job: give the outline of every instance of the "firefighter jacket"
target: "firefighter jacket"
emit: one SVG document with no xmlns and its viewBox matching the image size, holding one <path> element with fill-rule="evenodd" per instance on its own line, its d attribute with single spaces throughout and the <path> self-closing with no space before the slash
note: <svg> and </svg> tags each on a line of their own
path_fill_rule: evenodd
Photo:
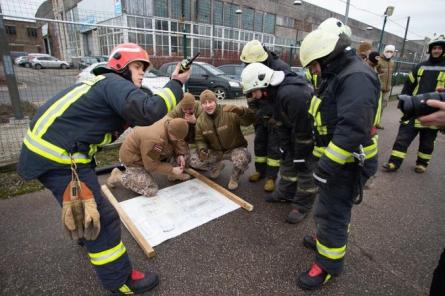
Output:
<svg viewBox="0 0 445 296">
<path fill-rule="evenodd" d="M 266 98 L 268 99 L 248 99 L 248 105 L 251 110 L 255 112 L 255 119 L 254 126 L 258 125 L 262 124 L 262 125 L 266 126 L 270 124 L 274 124 L 273 114 L 274 110 L 274 104 L 272 99 Z"/>
<path fill-rule="evenodd" d="M 280 149 L 285 153 L 290 153 L 295 164 L 305 163 L 313 150 L 312 129 L 312 121 L 308 112 L 308 108 L 313 92 L 311 86 L 304 78 L 300 77 L 293 73 L 288 73 L 281 84 L 271 89 L 275 94 L 276 110 L 278 125 L 278 129 L 280 137 Z"/>
<path fill-rule="evenodd" d="M 308 112 L 314 117 L 315 146 L 313 152 L 314 156 L 319 158 L 318 166 L 332 176 L 340 174 L 343 166 L 356 162 L 353 156 L 353 152 L 358 152 L 361 144 L 364 149 L 365 158 L 369 159 L 377 156 L 377 135 L 373 136 L 371 132 L 377 111 L 380 91 L 378 78 L 375 72 L 368 66 L 352 51 L 344 51 L 322 70 L 322 81 L 319 92 L 320 98 L 313 96 Z"/>
<path fill-rule="evenodd" d="M 173 119 L 176 118 L 185 118 L 185 115 L 181 107 L 181 103 L 179 103 L 174 109 L 167 114 L 168 117 Z M 192 144 L 195 142 L 195 130 L 196 122 L 194 124 L 190 123 L 188 123 L 189 127 L 188 133 L 185 139 L 184 139 L 187 143 Z M 197 120 L 200 115 L 202 111 L 201 105 L 199 101 L 196 101 L 194 105 L 194 115 L 196 119 Z"/>
<path fill-rule="evenodd" d="M 434 60 L 431 56 L 428 60 L 416 65 L 409 74 L 407 79 L 402 90 L 402 94 L 410 95 L 414 96 L 418 94 L 433 92 L 439 87 L 444 87 L 445 83 L 445 53 L 439 58 Z M 433 126 L 423 126 L 417 119 L 413 119 L 416 128 L 425 128 L 438 129 Z M 408 124 L 411 121 L 406 121 L 402 123 Z"/>
<path fill-rule="evenodd" d="M 231 112 L 224 112 L 222 106 L 218 105 L 215 110 L 214 114 L 210 115 L 204 112 L 201 115 L 198 119 L 196 126 L 196 132 L 195 139 L 198 151 L 203 150 L 212 149 L 210 150 L 220 151 L 224 153 L 238 147 L 247 147 L 247 143 L 241 130 L 240 126 L 247 126 L 253 123 L 255 119 L 255 112 L 244 106 L 244 114 L 241 116 Z"/>
<path fill-rule="evenodd" d="M 180 81 L 170 80 L 159 93 L 153 96 L 149 96 L 132 83 L 116 73 L 107 73 L 93 78 L 64 90 L 49 100 L 38 109 L 37 113 L 31 121 L 22 148 L 18 165 L 18 173 L 25 179 L 33 179 L 51 169 L 65 169 L 70 166 L 72 160 L 78 165 L 95 166 L 93 158 L 98 149 L 114 140 L 118 132 L 122 132 L 125 125 L 149 125 L 160 119 L 176 105 L 177 101 L 181 100 L 183 94 Z"/>
<path fill-rule="evenodd" d="M 310 69 L 306 69 L 305 72 L 305 76 L 306 78 L 311 84 L 314 89 L 314 90 L 318 90 L 319 84 L 319 82 L 318 75 L 310 73 Z"/>
<path fill-rule="evenodd" d="M 387 59 L 382 55 L 381 55 L 378 61 L 376 68 L 380 82 L 382 92 L 389 92 L 391 88 L 392 77 L 392 73 L 394 65 L 394 63 L 391 59 Z"/>
<path fill-rule="evenodd" d="M 187 152 L 187 143 L 183 140 L 171 141 L 168 136 L 167 128 L 168 122 L 172 118 L 165 117 L 151 126 L 135 127 L 125 139 L 119 151 L 119 159 L 124 165 L 129 167 L 136 166 L 143 166 L 148 172 L 156 172 L 167 175 L 172 173 L 173 165 L 167 162 L 172 156 L 185 155 Z"/>
<path fill-rule="evenodd" d="M 271 51 L 267 50 L 266 50 L 268 54 L 268 58 L 263 62 L 262 63 L 270 68 L 275 71 L 279 71 L 290 72 L 291 70 L 289 65 L 279 58 L 277 54 Z"/>
</svg>

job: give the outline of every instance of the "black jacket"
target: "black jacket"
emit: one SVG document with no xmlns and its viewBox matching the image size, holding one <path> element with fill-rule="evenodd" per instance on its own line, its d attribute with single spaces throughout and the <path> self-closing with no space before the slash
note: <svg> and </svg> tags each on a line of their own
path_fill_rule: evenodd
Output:
<svg viewBox="0 0 445 296">
<path fill-rule="evenodd" d="M 320 113 L 322 125 L 322 129 L 314 128 L 316 145 L 318 147 L 326 147 L 326 152 L 329 148 L 338 147 L 342 153 L 347 154 L 351 157 L 353 152 L 358 152 L 360 145 L 367 147 L 375 144 L 372 139 L 371 130 L 377 110 L 380 91 L 380 87 L 377 75 L 352 51 L 346 50 L 338 56 L 335 59 L 322 69 L 322 81 L 319 91 L 321 102 L 316 113 Z M 320 168 L 332 175 L 336 175 L 341 172 L 343 164 L 334 160 L 325 152 L 321 156 L 318 164 Z M 324 128 L 325 133 L 321 132 Z"/>
<path fill-rule="evenodd" d="M 149 96 L 131 82 L 114 73 L 106 73 L 104 79 L 97 82 L 85 93 L 68 105 L 66 109 L 52 121 L 43 135 L 42 139 L 65 150 L 69 153 L 74 153 L 78 152 L 92 157 L 97 149 L 115 139 L 118 133 L 122 132 L 125 125 L 150 125 L 160 119 L 169 111 L 165 100 L 158 95 Z M 24 179 L 33 179 L 51 169 L 63 169 L 69 166 L 56 162 L 42 156 L 32 151 L 25 143 L 22 148 L 18 165 L 18 172 Z M 33 130 L 35 124 L 49 108 L 56 106 L 72 90 L 82 84 L 78 84 L 60 92 L 40 107 L 30 123 L 30 130 Z M 180 81 L 172 80 L 163 88 L 168 88 L 176 99 L 172 100 L 178 102 L 182 99 L 182 87 Z M 170 109 L 174 107 L 169 101 Z M 89 165 L 95 165 L 93 160 Z"/>
<path fill-rule="evenodd" d="M 312 89 L 306 79 L 300 77 L 293 73 L 287 73 L 282 83 L 271 90 L 275 93 L 276 110 L 276 114 L 279 125 L 278 129 L 280 137 L 280 146 L 284 153 L 289 153 L 294 160 L 305 160 L 311 156 L 313 146 L 312 135 L 312 121 L 308 112 L 308 105 L 312 96 Z"/>
<path fill-rule="evenodd" d="M 437 86 L 438 81 L 438 77 L 441 72 L 445 72 L 445 56 L 443 55 L 439 59 L 435 60 L 430 56 L 428 60 L 416 65 L 409 74 L 408 78 L 405 82 L 402 92 L 402 94 L 411 95 L 424 94 L 422 93 L 434 92 Z M 417 85 L 419 86 L 415 93 L 414 92 Z"/>
</svg>

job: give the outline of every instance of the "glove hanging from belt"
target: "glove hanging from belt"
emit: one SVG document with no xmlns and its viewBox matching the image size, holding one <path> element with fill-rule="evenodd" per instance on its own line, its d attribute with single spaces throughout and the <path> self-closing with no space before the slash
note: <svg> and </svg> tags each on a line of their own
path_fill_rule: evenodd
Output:
<svg viewBox="0 0 445 296">
<path fill-rule="evenodd" d="M 87 240 L 95 240 L 99 234 L 100 230 L 100 215 L 97 209 L 97 205 L 92 192 L 84 182 L 80 181 L 76 169 L 76 165 L 73 160 L 71 165 L 72 179 L 66 188 L 63 195 L 62 214 L 62 221 L 67 232 L 71 239 L 77 239 L 83 238 Z"/>
</svg>

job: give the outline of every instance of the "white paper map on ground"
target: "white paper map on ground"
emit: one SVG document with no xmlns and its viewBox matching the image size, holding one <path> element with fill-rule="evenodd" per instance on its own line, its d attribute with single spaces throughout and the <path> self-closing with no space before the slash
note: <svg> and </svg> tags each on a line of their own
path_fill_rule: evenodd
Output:
<svg viewBox="0 0 445 296">
<path fill-rule="evenodd" d="M 120 202 L 122 208 L 130 218 L 144 237 L 153 247 L 169 239 L 177 236 L 181 234 L 239 208 L 240 206 L 229 199 L 222 194 L 197 179 L 194 179 L 159 190 L 155 197 L 149 197 L 139 196 L 126 201 Z"/>
</svg>

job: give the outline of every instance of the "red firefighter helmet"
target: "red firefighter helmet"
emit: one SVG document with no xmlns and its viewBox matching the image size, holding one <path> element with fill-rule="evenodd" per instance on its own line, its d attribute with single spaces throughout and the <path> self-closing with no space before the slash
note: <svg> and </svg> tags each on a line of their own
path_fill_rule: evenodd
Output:
<svg viewBox="0 0 445 296">
<path fill-rule="evenodd" d="M 107 68 L 111 69 L 117 72 L 122 72 L 131 62 L 138 61 L 143 62 L 145 71 L 150 65 L 149 56 L 147 52 L 143 48 L 138 45 L 134 43 L 122 43 L 124 44 L 117 45 L 112 51 L 109 57 L 107 64 Z"/>
</svg>

